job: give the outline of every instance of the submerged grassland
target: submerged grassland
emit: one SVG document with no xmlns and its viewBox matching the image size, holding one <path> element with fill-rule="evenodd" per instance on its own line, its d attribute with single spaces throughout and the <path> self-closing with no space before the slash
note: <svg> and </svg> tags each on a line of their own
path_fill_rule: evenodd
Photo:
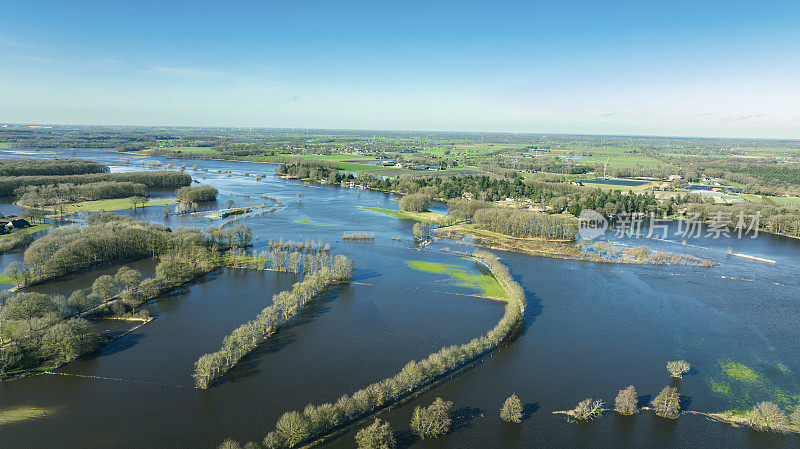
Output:
<svg viewBox="0 0 800 449">
<path fill-rule="evenodd" d="M 445 274 L 451 277 L 452 285 L 474 289 L 480 291 L 482 296 L 497 299 L 507 299 L 507 293 L 498 282 L 494 276 L 471 270 L 466 266 L 433 262 L 417 261 L 407 261 L 406 264 L 416 270 L 434 273 Z"/>
<path fill-rule="evenodd" d="M 54 409 L 34 407 L 17 407 L 4 410 L 0 410 L 0 426 L 8 424 L 12 424 L 32 419 L 44 417 L 54 412 Z"/>
<path fill-rule="evenodd" d="M 446 224 L 453 221 L 453 217 L 448 215 L 431 212 L 411 212 L 403 210 L 393 210 L 384 208 L 361 206 L 361 209 L 393 216 L 397 218 L 413 220 L 423 222 L 432 222 L 440 224 Z"/>
<path fill-rule="evenodd" d="M 742 414 L 759 401 L 770 401 L 787 410 L 793 410 L 800 405 L 800 387 L 797 383 L 793 373 L 784 365 L 780 363 L 769 363 L 763 366 L 749 366 L 736 360 L 724 359 L 719 361 L 718 369 L 708 380 L 711 390 L 716 394 L 728 400 L 734 408 L 730 412 L 734 414 Z"/>
<path fill-rule="evenodd" d="M 91 212 L 114 211 L 132 209 L 134 208 L 134 204 L 131 198 L 120 198 L 118 199 L 108 199 L 87 201 L 76 203 L 67 204 L 63 206 L 63 214 L 68 215 L 86 212 Z M 178 204 L 173 200 L 150 200 L 143 203 L 137 203 L 135 207 L 147 207 L 167 205 Z"/>
</svg>

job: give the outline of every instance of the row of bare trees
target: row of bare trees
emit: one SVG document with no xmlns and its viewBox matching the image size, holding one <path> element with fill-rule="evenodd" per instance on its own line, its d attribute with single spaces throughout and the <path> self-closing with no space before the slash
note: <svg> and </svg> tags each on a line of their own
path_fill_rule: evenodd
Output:
<svg viewBox="0 0 800 449">
<path fill-rule="evenodd" d="M 303 411 L 290 411 L 281 416 L 274 429 L 263 440 L 263 446 L 269 448 L 289 448 L 318 438 L 352 422 L 363 418 L 418 391 L 429 383 L 463 367 L 495 349 L 515 331 L 522 320 L 526 303 L 522 287 L 514 281 L 507 269 L 493 254 L 483 251 L 478 251 L 473 255 L 489 268 L 508 294 L 504 315 L 493 329 L 465 344 L 445 347 L 420 361 L 410 361 L 398 374 L 368 386 L 350 395 L 344 395 L 337 402 L 318 405 L 309 404 Z"/>
<path fill-rule="evenodd" d="M 326 253 L 311 253 L 302 255 L 315 263 L 310 266 L 302 281 L 295 283 L 290 291 L 281 292 L 273 296 L 271 305 L 263 309 L 256 318 L 240 326 L 222 340 L 221 349 L 200 357 L 195 364 L 193 376 L 198 388 L 207 389 L 215 379 L 223 375 L 283 324 L 299 314 L 307 304 L 329 286 L 333 284 L 348 282 L 352 273 L 353 263 L 343 255 L 330 256 Z M 273 250 L 273 254 L 279 250 Z"/>
</svg>

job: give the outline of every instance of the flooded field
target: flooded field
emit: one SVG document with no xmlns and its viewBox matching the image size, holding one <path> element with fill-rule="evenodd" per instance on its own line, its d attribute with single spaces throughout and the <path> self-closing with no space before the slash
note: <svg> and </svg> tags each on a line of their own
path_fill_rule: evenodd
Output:
<svg viewBox="0 0 800 449">
<path fill-rule="evenodd" d="M 0 383 L 0 410 L 31 408 L 47 410 L 45 414 L 0 425 L 0 448 L 214 448 L 225 438 L 260 441 L 283 412 L 331 401 L 399 371 L 409 360 L 422 358 L 446 345 L 463 343 L 493 327 L 503 312 L 502 303 L 477 296 L 483 291 L 463 280 L 480 273 L 480 267 L 462 256 L 473 249 L 469 242 L 440 240 L 421 250 L 414 245 L 411 230 L 413 222 L 366 210 L 362 206 L 397 209 L 397 196 L 356 189 L 317 185 L 276 178 L 271 164 L 195 160 L 175 161 L 152 157 L 164 164 L 185 165 L 197 182 L 215 186 L 221 193 L 210 209 L 225 208 L 228 201 L 259 211 L 277 209 L 237 221 L 253 228 L 256 252 L 267 248 L 269 239 L 322 240 L 356 263 L 351 285 L 332 287 L 295 321 L 266 342 L 206 392 L 193 388 L 192 365 L 201 354 L 217 349 L 221 338 L 270 303 L 273 294 L 290 288 L 295 275 L 230 269 L 219 271 L 148 307 L 156 319 L 90 356 L 64 366 L 56 373 Z M 528 306 L 523 329 L 514 339 L 473 368 L 398 408 L 381 413 L 399 433 L 399 447 L 429 448 L 586 447 L 797 447 L 798 436 L 765 435 L 687 414 L 672 422 L 645 412 L 633 417 L 607 416 L 587 424 L 570 423 L 552 411 L 569 409 L 589 396 L 612 404 L 617 391 L 633 383 L 641 395 L 655 395 L 666 385 L 676 385 L 683 397 L 683 409 L 710 412 L 748 408 L 758 400 L 771 400 L 788 409 L 800 404 L 799 320 L 800 241 L 764 234 L 752 239 L 694 239 L 684 244 L 671 228 L 666 240 L 615 238 L 622 245 L 646 244 L 655 250 L 687 253 L 720 263 L 711 268 L 681 266 L 604 264 L 532 257 L 513 253 L 497 253 L 526 292 Z M 437 395 L 454 402 L 454 430 L 446 436 L 432 441 L 416 441 L 408 431 L 409 416 L 416 405 L 426 405 Z M 197 214 L 164 217 L 163 210 L 170 205 L 118 212 L 174 228 L 217 226 L 224 220 Z M 86 286 L 112 267 L 29 288 L 45 293 L 67 293 Z M 91 157 L 119 171 L 141 170 L 134 157 L 96 150 L 76 150 L 76 157 Z M 526 419 L 519 426 L 502 423 L 498 409 L 512 392 L 525 404 Z M 694 369 L 680 381 L 670 379 L 664 364 L 675 359 L 687 359 Z M 354 448 L 353 431 L 325 442 L 321 447 Z M 375 232 L 374 242 L 341 242 L 343 232 Z M 18 251 L 0 255 L 0 269 L 22 256 Z M 775 264 L 738 257 L 733 252 L 774 260 Z M 130 263 L 148 275 L 152 261 Z M 448 269 L 415 269 L 440 264 Z"/>
</svg>

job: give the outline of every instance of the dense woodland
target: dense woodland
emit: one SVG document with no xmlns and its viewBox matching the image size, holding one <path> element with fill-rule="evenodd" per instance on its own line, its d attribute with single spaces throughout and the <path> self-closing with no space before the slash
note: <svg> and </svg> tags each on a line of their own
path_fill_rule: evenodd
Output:
<svg viewBox="0 0 800 449">
<path fill-rule="evenodd" d="M 371 177 L 360 177 L 359 181 L 371 188 L 376 190 L 406 194 L 424 193 L 431 197 L 445 200 L 464 197 L 486 201 L 499 201 L 507 198 L 528 199 L 536 203 L 549 206 L 554 213 L 566 210 L 576 216 L 585 208 L 600 210 L 608 214 L 615 214 L 623 212 L 652 212 L 669 206 L 661 206 L 652 194 L 624 193 L 620 191 L 607 191 L 597 188 L 579 187 L 561 183 L 552 183 L 520 178 L 513 179 L 471 175 L 445 177 L 415 177 L 403 176 L 383 179 Z M 348 178 L 337 171 L 334 164 L 305 161 L 295 161 L 276 167 L 276 173 L 283 176 L 332 182 L 339 182 Z"/>
<path fill-rule="evenodd" d="M 149 189 L 174 189 L 191 184 L 191 176 L 185 173 L 169 171 L 152 171 L 148 172 L 100 173 L 73 175 L 12 176 L 0 177 L 0 196 L 11 196 L 18 188 L 29 186 L 42 186 L 64 184 L 71 184 L 75 185 L 104 182 L 131 182 L 145 185 Z"/>
<path fill-rule="evenodd" d="M 520 210 L 515 210 L 503 208 L 482 208 L 475 212 L 472 220 L 477 227 L 515 237 L 539 237 L 543 238 L 573 241 L 578 237 L 579 229 L 579 224 L 576 218 L 566 214 L 550 214 Z"/>
<path fill-rule="evenodd" d="M 250 245 L 252 237 L 247 227 L 240 225 L 230 229 L 222 230 L 211 228 L 205 233 L 189 229 L 182 229 L 177 231 L 114 214 L 92 214 L 85 228 L 67 227 L 56 228 L 34 242 L 25 251 L 23 264 L 11 263 L 5 273 L 14 278 L 19 285 L 31 285 L 78 271 L 115 262 L 140 259 L 171 253 L 206 254 L 213 248 L 224 249 L 235 247 L 242 248 Z"/>
<path fill-rule="evenodd" d="M 89 291 L 77 290 L 67 298 L 58 295 L 50 297 L 33 293 L 20 293 L 0 298 L 0 377 L 17 374 L 41 367 L 55 367 L 94 350 L 104 343 L 81 316 L 88 311 L 98 317 L 131 314 L 140 305 L 220 267 L 216 250 L 243 248 L 251 246 L 252 234 L 248 227 L 241 225 L 225 230 L 212 228 L 204 233 L 193 230 L 175 231 L 113 214 L 94 214 L 85 228 L 58 228 L 38 240 L 25 251 L 25 264 L 11 262 L 5 272 L 20 285 L 28 285 L 80 270 L 116 262 L 158 256 L 154 277 L 141 280 L 141 273 L 126 267 L 119 268 L 115 276 L 104 275 L 97 278 Z"/>
<path fill-rule="evenodd" d="M 56 366 L 70 361 L 85 353 L 93 351 L 102 344 L 102 338 L 93 331 L 91 325 L 83 319 L 79 318 L 63 320 L 70 313 L 64 296 L 48 296 L 40 293 L 22 292 L 14 295 L 0 298 L 0 333 L 2 337 L 0 345 L 0 378 L 40 366 Z"/>
<path fill-rule="evenodd" d="M 143 184 L 126 181 L 103 181 L 84 184 L 73 184 L 65 183 L 53 185 L 33 185 L 17 188 L 14 194 L 19 197 L 18 204 L 28 207 L 47 207 L 55 205 L 94 200 L 135 197 L 146 197 L 149 189 Z"/>
<path fill-rule="evenodd" d="M 11 176 L 36 176 L 59 175 L 72 175 L 98 173 L 105 173 L 109 171 L 108 167 L 100 163 L 87 159 L 29 159 L 0 159 L 0 177 Z"/>
</svg>

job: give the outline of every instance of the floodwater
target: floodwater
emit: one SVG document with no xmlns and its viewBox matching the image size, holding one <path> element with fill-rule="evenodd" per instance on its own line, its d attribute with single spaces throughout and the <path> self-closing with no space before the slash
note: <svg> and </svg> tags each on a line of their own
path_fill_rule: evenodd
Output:
<svg viewBox="0 0 800 449">
<path fill-rule="evenodd" d="M 503 313 L 502 304 L 473 296 L 475 291 L 451 284 L 445 275 L 412 270 L 405 262 L 413 259 L 476 267 L 454 251 L 472 251 L 469 242 L 439 241 L 420 251 L 411 242 L 412 223 L 360 208 L 365 205 L 397 209 L 397 197 L 375 192 L 303 183 L 275 178 L 270 164 L 150 159 L 209 171 L 186 169 L 198 181 L 219 188 L 218 209 L 232 199 L 237 206 L 273 206 L 264 193 L 284 202 L 276 211 L 239 221 L 253 228 L 257 250 L 265 250 L 269 239 L 322 239 L 355 261 L 354 283 L 330 289 L 308 307 L 301 317 L 268 341 L 207 392 L 192 388 L 191 366 L 200 355 L 218 349 L 221 338 L 270 303 L 273 294 L 291 287 L 294 275 L 226 269 L 148 306 L 157 319 L 89 356 L 57 370 L 64 375 L 43 375 L 0 384 L 0 410 L 24 405 L 52 409 L 47 416 L 0 427 L 0 448 L 214 448 L 227 436 L 243 441 L 262 439 L 283 412 L 330 401 L 397 372 L 411 359 L 420 359 L 444 345 L 462 343 L 492 327 Z M 601 264 L 540 258 L 511 253 L 498 253 L 525 289 L 529 305 L 523 329 L 513 340 L 470 370 L 402 406 L 380 414 L 395 428 L 401 447 L 428 448 L 492 447 L 797 447 L 800 437 L 783 435 L 765 435 L 687 414 L 672 422 L 645 412 L 633 417 L 606 416 L 588 424 L 569 423 L 551 411 L 568 409 L 589 396 L 612 403 L 617 391 L 633 383 L 645 402 L 666 385 L 678 385 L 685 409 L 712 412 L 749 407 L 758 400 L 780 401 L 787 410 L 800 403 L 797 289 L 800 285 L 800 241 L 770 235 L 741 239 L 690 238 L 685 246 L 673 225 L 666 240 L 609 237 L 628 245 L 646 244 L 656 250 L 690 253 L 720 263 L 714 268 Z M 449 435 L 429 442 L 411 438 L 408 423 L 413 407 L 430 403 L 437 395 L 454 402 L 454 427 Z M 120 212 L 175 228 L 217 225 L 222 222 L 199 215 L 163 217 L 164 206 Z M 498 417 L 501 404 L 513 392 L 526 404 L 526 418 L 521 425 L 503 424 Z M 32 288 L 37 291 L 66 293 L 90 285 L 98 270 Z M 138 169 L 128 156 L 94 150 L 76 150 L 77 157 L 91 157 L 112 166 L 113 171 Z M 694 367 L 681 381 L 670 380 L 664 365 L 682 357 Z M 340 243 L 342 232 L 375 231 L 374 243 Z M 353 431 L 325 443 L 322 447 L 354 448 Z M 734 252 L 775 260 L 774 264 L 741 258 L 729 253 Z M 0 266 L 20 258 L 19 252 L 0 256 Z M 256 182 L 256 173 L 268 175 Z"/>
</svg>

